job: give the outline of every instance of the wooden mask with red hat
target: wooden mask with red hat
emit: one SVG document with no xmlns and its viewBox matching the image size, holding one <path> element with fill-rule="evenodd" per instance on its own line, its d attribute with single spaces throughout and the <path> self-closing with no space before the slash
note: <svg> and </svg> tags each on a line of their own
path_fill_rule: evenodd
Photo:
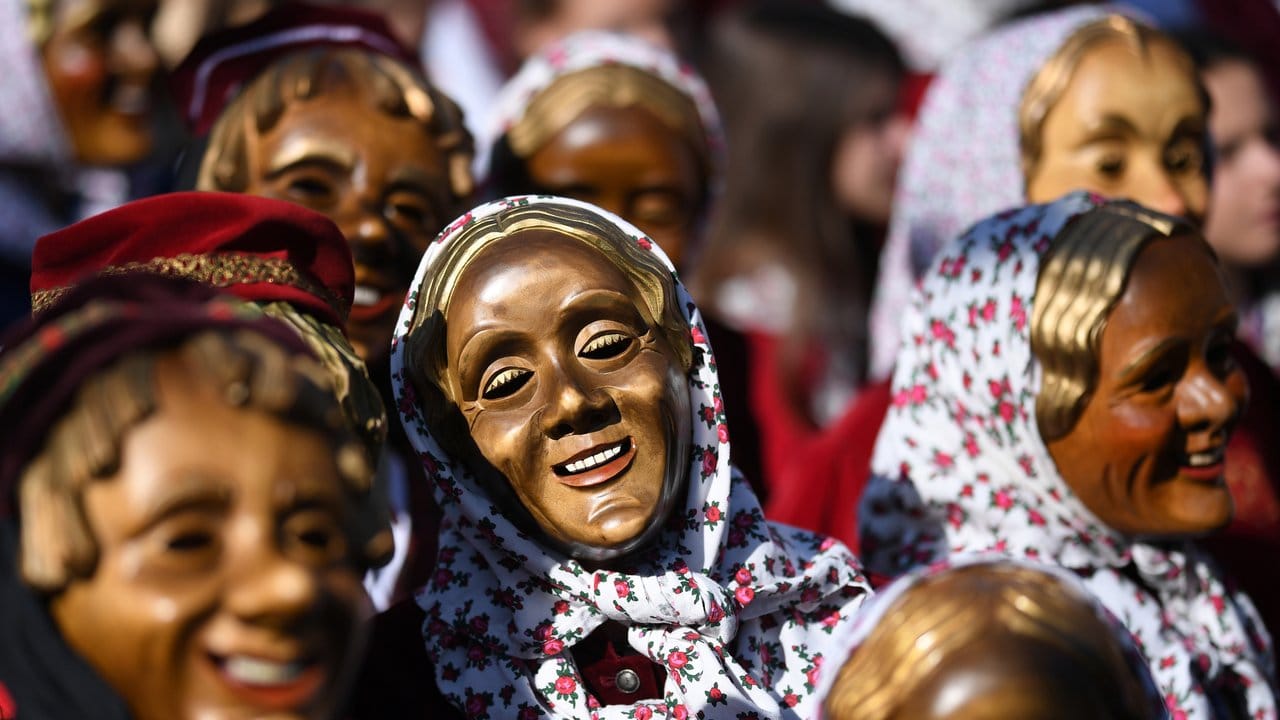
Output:
<svg viewBox="0 0 1280 720">
<path fill-rule="evenodd" d="M 338 229 L 325 217 L 292 203 L 232 193 L 184 192 L 137 200 L 40 238 L 32 255 L 31 300 L 37 316 L 86 277 L 141 272 L 193 280 L 253 303 L 292 326 L 332 372 L 337 397 L 356 431 L 365 439 L 371 457 L 376 457 L 385 434 L 385 413 L 379 396 L 341 329 L 352 301 L 353 275 L 350 253 Z"/>
<path fill-rule="evenodd" d="M 292 329 L 249 305 L 192 282 L 142 273 L 89 278 L 5 338 L 0 356 L 0 424 L 13 431 L 0 446 L 0 682 L 19 717 L 157 720 L 237 714 L 303 718 L 334 717 L 358 660 L 368 602 L 359 578 L 387 557 L 391 542 L 362 443 L 350 429 L 329 389 L 330 376 Z"/>
</svg>

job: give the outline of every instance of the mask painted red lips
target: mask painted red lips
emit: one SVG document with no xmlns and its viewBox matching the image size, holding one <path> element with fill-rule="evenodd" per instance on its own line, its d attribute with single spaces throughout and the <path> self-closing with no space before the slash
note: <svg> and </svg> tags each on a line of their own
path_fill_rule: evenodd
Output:
<svg viewBox="0 0 1280 720">
<path fill-rule="evenodd" d="M 629 468 L 636 455 L 636 448 L 631 438 L 626 438 L 619 442 L 595 446 L 575 455 L 562 463 L 552 466 L 553 471 L 561 483 L 574 487 L 588 487 L 604 483 L 620 475 Z"/>
</svg>

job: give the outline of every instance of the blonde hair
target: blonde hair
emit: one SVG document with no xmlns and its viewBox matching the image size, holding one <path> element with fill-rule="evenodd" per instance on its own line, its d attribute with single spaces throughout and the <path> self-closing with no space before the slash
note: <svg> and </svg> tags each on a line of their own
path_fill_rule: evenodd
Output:
<svg viewBox="0 0 1280 720">
<path fill-rule="evenodd" d="M 1022 173 L 1024 178 L 1032 177 L 1043 151 L 1043 128 L 1046 117 L 1062 96 L 1087 52 L 1098 45 L 1116 41 L 1121 42 L 1143 58 L 1148 58 L 1151 45 L 1160 41 L 1173 50 L 1184 68 L 1190 82 L 1195 85 L 1202 99 L 1206 97 L 1191 59 L 1173 39 L 1158 31 L 1122 15 L 1112 14 L 1082 26 L 1069 36 L 1033 77 L 1023 94 L 1018 112 L 1018 126 Z"/>
<path fill-rule="evenodd" d="M 647 110 L 664 124 L 688 140 L 694 147 L 705 175 L 709 173 L 711 155 L 701 117 L 694 102 L 681 91 L 654 74 L 628 65 L 606 64 L 583 69 L 561 76 L 532 98 L 523 114 L 506 132 L 506 139 L 513 153 L 520 158 L 528 158 L 593 105 L 620 108 L 638 107 Z"/>
<path fill-rule="evenodd" d="M 1156 238 L 1199 233 L 1184 220 L 1152 211 L 1127 201 L 1113 201 L 1078 216 L 1059 232 L 1041 263 L 1034 296 L 1030 333 L 1031 349 L 1042 369 L 1042 385 L 1036 399 L 1036 420 L 1042 438 L 1048 442 L 1063 437 L 1071 430 L 1096 386 L 1101 338 L 1108 316 L 1123 293 L 1137 256 L 1145 245 Z"/>
<path fill-rule="evenodd" d="M 18 498 L 21 518 L 20 573 L 29 586 L 46 593 L 57 593 L 75 578 L 91 575 L 99 551 L 81 505 L 81 495 L 91 481 L 112 476 L 120 469 L 122 444 L 128 431 L 156 410 L 156 363 L 161 356 L 176 355 L 182 359 L 192 384 L 215 387 L 228 404 L 268 411 L 291 423 L 323 431 L 337 440 L 334 453 L 339 473 L 356 508 L 360 562 L 369 566 L 384 564 L 390 548 L 390 533 L 380 521 L 383 513 L 370 492 L 373 474 L 362 443 L 355 437 L 329 389 L 327 371 L 307 357 L 290 356 L 272 342 L 247 330 L 238 332 L 205 331 L 186 340 L 174 350 L 150 349 L 130 354 L 81 383 L 71 409 L 51 428 L 44 449 L 27 465 L 19 481 Z"/>
<path fill-rule="evenodd" d="M 984 640 L 1008 637 L 1064 651 L 1103 687 L 1115 687 L 1131 671 L 1113 631 L 1097 614 L 1089 597 L 1047 572 L 1012 563 L 967 565 L 924 578 L 899 596 L 840 670 L 823 707 L 828 720 L 885 720 L 893 716 L 907 697 L 918 691 L 949 658 Z M 1081 611 L 1091 614 L 1095 627 L 1080 627 Z"/>
<path fill-rule="evenodd" d="M 446 160 L 450 190 L 455 206 L 465 203 L 475 188 L 470 168 L 474 152 L 472 138 L 463 125 L 460 108 L 411 68 L 394 59 L 371 52 L 349 48 L 322 48 L 299 51 L 271 64 L 228 105 L 214 126 L 197 177 L 197 189 L 243 193 L 249 182 L 247 133 L 262 133 L 272 129 L 292 103 L 317 97 L 325 92 L 343 86 L 357 90 L 380 111 L 393 117 L 411 118 L 422 124 L 425 133 L 433 137 Z"/>
</svg>

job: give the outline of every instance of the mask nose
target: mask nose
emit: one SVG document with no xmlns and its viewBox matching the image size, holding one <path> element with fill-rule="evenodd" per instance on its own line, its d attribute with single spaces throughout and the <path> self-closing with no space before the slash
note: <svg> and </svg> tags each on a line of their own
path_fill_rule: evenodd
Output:
<svg viewBox="0 0 1280 720">
<path fill-rule="evenodd" d="M 605 427 L 619 419 L 618 409 L 611 396 L 600 387 L 587 384 L 575 377 L 573 372 L 560 369 L 546 379 L 552 383 L 546 410 L 542 419 L 544 433 L 554 440 L 573 434 L 586 434 Z"/>
<path fill-rule="evenodd" d="M 1178 409 L 1179 421 L 1188 432 L 1207 432 L 1212 435 L 1229 430 L 1237 419 L 1247 398 L 1247 382 L 1239 369 L 1235 369 L 1221 378 L 1205 367 L 1186 378 L 1178 386 Z"/>
<path fill-rule="evenodd" d="M 271 546 L 260 546 L 245 559 L 240 572 L 231 585 L 227 600 L 228 609 L 244 623 L 287 629 L 316 607 L 319 597 L 319 583 L 316 574 L 302 564 L 290 559 Z"/>
<path fill-rule="evenodd" d="M 120 23 L 115 29 L 111 37 L 110 52 L 111 62 L 119 74 L 130 78 L 140 83 L 149 83 L 159 67 L 159 59 L 158 54 L 149 37 L 148 30 L 140 20 L 134 19 Z"/>
</svg>

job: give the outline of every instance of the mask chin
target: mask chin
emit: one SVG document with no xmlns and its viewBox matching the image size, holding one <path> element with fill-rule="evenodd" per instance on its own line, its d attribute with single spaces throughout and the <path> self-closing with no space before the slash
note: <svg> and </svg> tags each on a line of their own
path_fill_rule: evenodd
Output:
<svg viewBox="0 0 1280 720">
<path fill-rule="evenodd" d="M 682 396 L 685 401 L 668 403 L 664 412 L 664 419 L 667 430 L 666 475 L 656 511 L 642 531 L 629 540 L 617 545 L 605 547 L 559 540 L 546 535 L 540 528 L 535 532 L 545 542 L 571 557 L 593 568 L 605 569 L 625 565 L 625 561 L 647 549 L 664 529 L 671 515 L 685 497 L 692 460 L 690 456 L 691 434 L 686 387 Z M 519 510 L 530 522 L 534 522 L 522 505 Z"/>
</svg>

